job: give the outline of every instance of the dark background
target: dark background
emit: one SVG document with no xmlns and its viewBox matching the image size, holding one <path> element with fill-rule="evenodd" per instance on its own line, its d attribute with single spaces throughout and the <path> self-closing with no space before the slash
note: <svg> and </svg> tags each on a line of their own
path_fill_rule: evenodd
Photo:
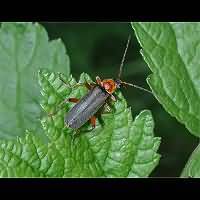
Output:
<svg viewBox="0 0 200 200">
<path fill-rule="evenodd" d="M 130 23 L 121 23 L 117 22 L 107 23 L 96 23 L 92 22 L 82 23 L 76 23 L 72 22 L 60 23 L 41 23 L 47 31 L 50 39 L 54 39 L 61 38 L 65 45 L 70 59 L 71 72 L 77 79 L 82 72 L 87 72 L 94 80 L 97 75 L 103 78 L 113 78 L 117 76 L 119 67 L 126 43 L 129 34 L 131 34 L 131 42 L 127 54 L 123 71 L 122 80 L 136 84 L 149 89 L 146 80 L 147 77 L 151 72 L 143 60 L 141 54 L 139 53 L 140 49 L 139 43 L 137 41 Z M 198 139 L 191 135 L 187 129 L 174 118 L 169 115 L 152 95 L 146 92 L 131 87 L 126 89 L 121 89 L 127 101 L 128 105 L 132 107 L 133 117 L 139 114 L 143 109 L 147 109 L 151 110 L 155 121 L 155 135 L 162 138 L 161 145 L 159 149 L 159 152 L 162 156 L 159 164 L 150 176 L 155 177 L 176 177 L 180 176 L 181 172 L 185 165 L 190 155 L 198 143 Z"/>
</svg>

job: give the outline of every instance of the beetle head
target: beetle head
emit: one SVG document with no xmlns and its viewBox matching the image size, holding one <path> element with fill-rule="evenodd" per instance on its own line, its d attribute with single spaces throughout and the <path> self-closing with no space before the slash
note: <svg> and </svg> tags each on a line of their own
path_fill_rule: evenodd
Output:
<svg viewBox="0 0 200 200">
<path fill-rule="evenodd" d="M 106 91 L 107 92 L 110 94 L 114 93 L 117 88 L 118 85 L 117 84 L 113 79 L 104 79 L 101 83 L 101 85 Z"/>
<path fill-rule="evenodd" d="M 150 91 L 146 90 L 146 89 L 139 86 L 135 85 L 134 84 L 125 82 L 121 80 L 121 76 L 123 67 L 126 54 L 129 44 L 130 40 L 130 35 L 129 35 L 125 50 L 125 52 L 124 52 L 120 66 L 119 72 L 118 74 L 118 78 L 114 80 L 112 79 L 104 79 L 102 82 L 101 80 L 97 75 L 96 80 L 96 81 L 98 85 L 99 85 L 103 88 L 104 88 L 107 93 L 111 94 L 115 92 L 116 90 L 117 89 L 121 87 L 121 86 L 125 87 L 127 86 L 131 86 L 151 93 Z"/>
<path fill-rule="evenodd" d="M 116 79 L 115 82 L 117 88 L 120 88 L 122 84 L 122 81 L 120 79 Z"/>
</svg>

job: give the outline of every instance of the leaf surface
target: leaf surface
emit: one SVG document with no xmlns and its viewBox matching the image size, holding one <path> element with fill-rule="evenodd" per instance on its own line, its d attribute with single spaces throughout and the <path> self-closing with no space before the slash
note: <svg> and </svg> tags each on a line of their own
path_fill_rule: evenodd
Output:
<svg viewBox="0 0 200 200">
<path fill-rule="evenodd" d="M 48 41 L 48 36 L 44 28 L 40 25 L 36 23 L 2 23 L 0 31 L 0 92 L 1 96 L 0 101 L 0 137 L 10 139 L 24 134 L 27 128 L 39 134 L 41 130 L 39 119 L 41 114 L 41 110 L 39 104 L 40 99 L 39 90 L 39 86 L 37 80 L 37 71 L 41 68 L 46 68 L 52 71 L 58 71 L 62 72 L 68 77 L 70 72 L 69 63 L 69 59 L 64 46 L 60 39 L 52 41 Z"/>
<path fill-rule="evenodd" d="M 152 73 L 147 80 L 155 96 L 165 109 L 169 113 L 176 118 L 179 122 L 183 123 L 192 134 L 199 137 L 200 135 L 200 77 L 200 38 L 199 34 L 200 28 L 200 23 L 131 23 L 142 49 L 142 55 L 152 72 Z"/>
<path fill-rule="evenodd" d="M 160 138 L 154 136 L 153 130 L 154 126 L 154 122 L 150 111 L 146 110 L 142 111 L 133 121 L 130 108 L 127 108 L 127 104 L 121 93 L 117 92 L 118 101 L 112 104 L 112 113 L 103 113 L 102 118 L 103 124 L 98 119 L 96 127 L 93 131 L 84 131 L 90 128 L 90 124 L 86 124 L 80 129 L 80 133 L 73 139 L 74 130 L 70 128 L 65 127 L 64 122 L 64 116 L 73 105 L 72 103 L 67 103 L 60 107 L 61 103 L 65 98 L 74 97 L 79 98 L 87 93 L 86 87 L 70 88 L 69 84 L 72 86 L 76 84 L 75 78 L 71 77 L 67 79 L 62 74 L 62 78 L 66 81 L 66 85 L 61 81 L 58 74 L 44 70 L 39 72 L 39 77 L 43 98 L 41 105 L 47 115 L 42 120 L 42 126 L 44 131 L 48 138 L 48 144 L 44 143 L 40 140 L 32 133 L 28 132 L 24 138 L 18 138 L 18 140 L 1 141 L 0 146 L 0 175 L 5 177 L 9 176 L 18 176 L 63 177 L 147 177 L 158 164 L 160 156 L 157 152 L 160 142 Z M 80 78 L 81 83 L 86 81 L 93 82 L 87 74 L 83 73 Z M 53 112 L 54 116 L 47 116 Z"/>
</svg>

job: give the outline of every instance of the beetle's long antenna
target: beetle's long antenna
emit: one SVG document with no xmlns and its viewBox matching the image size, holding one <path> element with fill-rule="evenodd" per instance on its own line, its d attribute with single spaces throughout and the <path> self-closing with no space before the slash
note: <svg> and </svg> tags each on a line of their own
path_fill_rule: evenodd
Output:
<svg viewBox="0 0 200 200">
<path fill-rule="evenodd" d="M 122 59 L 120 66 L 119 72 L 118 75 L 119 80 L 120 79 L 122 72 L 123 67 L 125 58 L 129 44 L 130 43 L 131 35 L 129 35 L 126 46 Z"/>
<path fill-rule="evenodd" d="M 147 92 L 152 94 L 152 92 L 144 88 L 137 85 L 134 85 L 134 84 L 121 81 L 122 85 L 128 85 L 136 88 Z"/>
<path fill-rule="evenodd" d="M 121 81 L 120 77 L 121 79 L 121 76 L 123 67 L 125 58 L 129 44 L 130 43 L 131 35 L 129 35 L 126 46 L 122 59 L 120 66 L 119 72 L 118 74 L 118 78 L 120 81 L 122 85 L 128 85 L 136 88 L 147 92 L 152 94 L 152 92 L 144 88 L 137 85 L 134 85 L 134 84 Z"/>
</svg>

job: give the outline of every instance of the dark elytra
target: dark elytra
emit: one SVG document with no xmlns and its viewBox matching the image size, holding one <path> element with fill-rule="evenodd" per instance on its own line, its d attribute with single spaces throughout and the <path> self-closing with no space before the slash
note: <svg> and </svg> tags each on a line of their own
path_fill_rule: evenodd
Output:
<svg viewBox="0 0 200 200">
<path fill-rule="evenodd" d="M 93 116 L 94 116 L 99 109 L 104 104 L 106 100 L 110 95 L 104 89 L 97 85 L 98 86 L 93 87 L 85 96 L 81 98 L 79 102 L 73 107 L 70 110 L 66 115 L 65 118 L 65 124 L 74 129 L 78 129 L 79 128 L 84 124 Z"/>
</svg>

